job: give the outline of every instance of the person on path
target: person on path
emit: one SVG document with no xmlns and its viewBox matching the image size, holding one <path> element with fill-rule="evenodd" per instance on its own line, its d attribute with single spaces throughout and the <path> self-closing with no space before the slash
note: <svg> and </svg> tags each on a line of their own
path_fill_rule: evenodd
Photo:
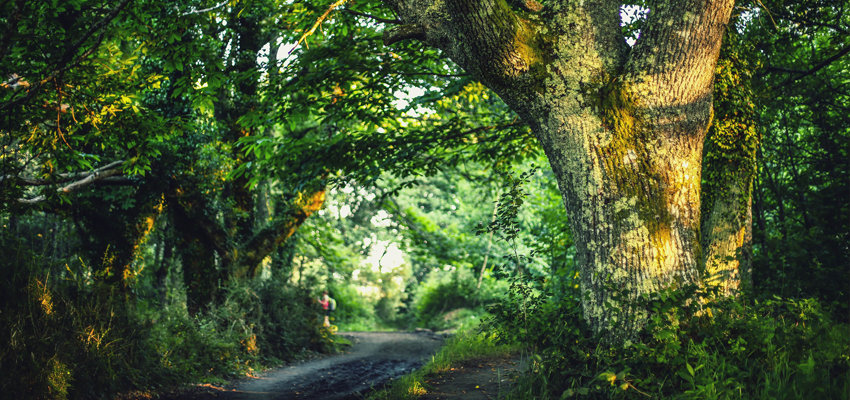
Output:
<svg viewBox="0 0 850 400">
<path fill-rule="evenodd" d="M 319 302 L 322 306 L 324 311 L 324 321 L 323 326 L 330 327 L 329 317 L 331 313 L 335 308 L 335 301 L 329 297 L 327 289 L 322 292 L 322 297 L 319 298 Z M 333 307 L 330 306 L 333 305 Z"/>
</svg>

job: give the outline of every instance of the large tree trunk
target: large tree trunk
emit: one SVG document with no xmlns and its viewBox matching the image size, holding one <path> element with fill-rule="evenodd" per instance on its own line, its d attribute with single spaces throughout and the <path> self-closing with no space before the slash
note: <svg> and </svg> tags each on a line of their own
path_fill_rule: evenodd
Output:
<svg viewBox="0 0 850 400">
<path fill-rule="evenodd" d="M 555 172 L 574 233 L 583 291 L 588 295 L 584 305 L 585 318 L 596 332 L 606 331 L 613 340 L 628 338 L 642 324 L 641 312 L 616 301 L 615 293 L 627 291 L 629 299 L 670 286 L 698 282 L 700 205 L 700 175 L 703 142 L 711 118 L 714 69 L 722 37 L 734 1 L 726 0 L 650 1 L 650 13 L 640 40 L 629 50 L 620 32 L 619 2 L 605 0 L 548 2 L 541 13 L 514 13 L 504 0 L 397 0 L 391 4 L 406 25 L 385 32 L 385 43 L 414 38 L 443 50 L 453 60 L 497 93 L 529 126 L 540 141 Z"/>
</svg>

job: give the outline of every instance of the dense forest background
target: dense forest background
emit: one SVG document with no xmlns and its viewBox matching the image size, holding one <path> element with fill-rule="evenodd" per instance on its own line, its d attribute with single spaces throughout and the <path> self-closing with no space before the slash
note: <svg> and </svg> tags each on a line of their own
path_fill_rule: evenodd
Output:
<svg viewBox="0 0 850 400">
<path fill-rule="evenodd" d="M 642 396 L 634 390 L 694 398 L 813 398 L 839 398 L 848 391 L 850 300 L 850 12 L 847 2 L 808 0 L 738 2 L 726 34 L 715 76 L 715 118 L 706 143 L 702 201 L 730 194 L 712 191 L 712 181 L 736 179 L 753 194 L 739 205 L 749 228 L 736 257 L 752 273 L 740 296 L 697 310 L 699 288 L 673 288 L 646 301 L 653 317 L 639 340 L 608 349 L 582 323 L 579 273 L 568 218 L 548 160 L 528 127 L 496 95 L 434 49 L 410 40 L 384 46 L 382 32 L 400 21 L 380 2 L 148 0 L 0 0 L 0 73 L 5 78 L 0 89 L 0 328 L 0 391 L 16 398 L 99 398 L 181 382 L 217 381 L 318 352 L 334 352 L 338 345 L 331 331 L 317 322 L 316 296 L 328 289 L 339 304 L 334 323 L 339 330 L 450 329 L 477 327 L 504 340 L 527 344 L 538 358 L 525 390 L 533 396 Z M 640 2 L 622 8 L 624 36 L 637 41 L 647 12 Z M 715 159 L 724 159 L 725 170 L 707 167 Z M 601 372 L 612 385 L 596 385 Z"/>
</svg>

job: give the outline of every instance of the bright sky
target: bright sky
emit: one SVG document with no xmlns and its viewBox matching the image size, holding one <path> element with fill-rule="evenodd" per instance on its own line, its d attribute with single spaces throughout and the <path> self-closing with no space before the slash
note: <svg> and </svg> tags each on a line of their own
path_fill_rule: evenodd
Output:
<svg viewBox="0 0 850 400">
<path fill-rule="evenodd" d="M 390 273 L 395 269 L 401 267 L 404 263 L 404 253 L 398 247 L 396 243 L 382 240 L 378 240 L 372 245 L 369 255 L 363 262 L 363 266 L 369 266 L 374 271 L 378 272 L 380 267 L 380 273 Z M 386 249 L 386 254 L 383 253 Z"/>
</svg>

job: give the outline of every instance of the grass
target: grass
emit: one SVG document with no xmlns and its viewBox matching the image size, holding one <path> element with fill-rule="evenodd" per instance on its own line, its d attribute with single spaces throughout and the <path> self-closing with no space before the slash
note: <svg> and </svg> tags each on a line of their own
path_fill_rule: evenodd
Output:
<svg viewBox="0 0 850 400">
<path fill-rule="evenodd" d="M 515 353 L 520 350 L 519 346 L 497 344 L 495 335 L 478 334 L 471 330 L 465 330 L 450 338 L 437 354 L 435 354 L 427 364 L 412 373 L 402 377 L 389 386 L 370 395 L 367 400 L 413 400 L 426 393 L 424 386 L 427 377 L 447 371 L 464 361 L 479 358 L 505 356 Z"/>
</svg>

